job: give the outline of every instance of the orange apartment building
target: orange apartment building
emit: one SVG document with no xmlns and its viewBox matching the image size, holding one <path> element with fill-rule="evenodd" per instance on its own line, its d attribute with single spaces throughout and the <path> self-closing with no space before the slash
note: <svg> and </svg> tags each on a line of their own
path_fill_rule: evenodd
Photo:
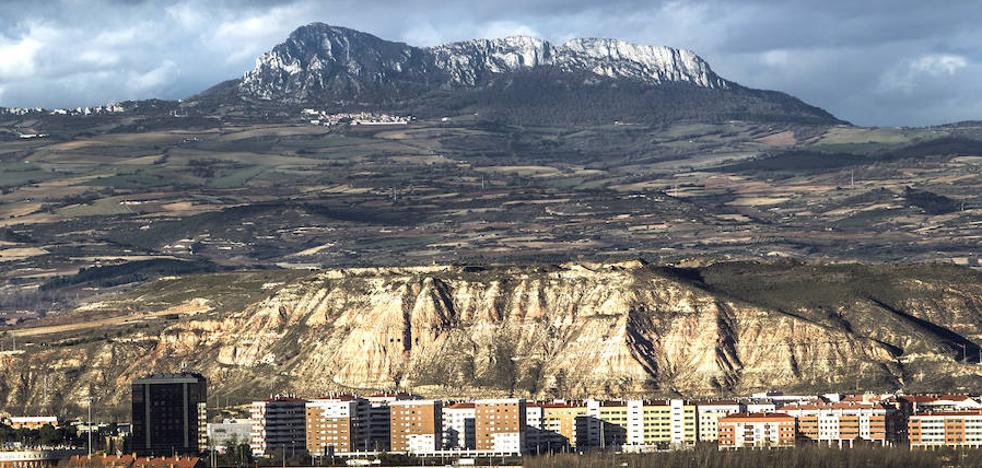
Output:
<svg viewBox="0 0 982 468">
<path fill-rule="evenodd" d="M 498 453 L 524 453 L 526 445 L 526 403 L 524 399 L 486 399 L 475 401 L 475 428 L 476 450 Z"/>
<path fill-rule="evenodd" d="M 826 402 L 796 403 L 782 406 L 780 411 L 797 418 L 799 438 L 806 442 L 851 447 L 858 440 L 884 445 L 896 442 L 898 435 L 897 411 L 880 403 L 858 401 Z"/>
<path fill-rule="evenodd" d="M 431 453 L 441 449 L 443 437 L 442 424 L 442 402 L 438 400 L 398 400 L 389 403 L 390 421 L 390 442 L 392 451 L 415 453 Z"/>
<path fill-rule="evenodd" d="M 368 435 L 369 445 L 373 451 L 386 451 L 390 449 L 390 404 L 395 401 L 404 400 L 413 400 L 418 398 L 412 395 L 401 392 L 393 393 L 382 393 L 369 396 L 365 398 L 368 402 L 368 427 L 369 425 Z"/>
<path fill-rule="evenodd" d="M 796 446 L 796 422 L 795 417 L 784 413 L 737 413 L 722 417 L 718 421 L 718 439 L 719 449 L 760 448 L 779 448 Z"/>
<path fill-rule="evenodd" d="M 908 420 L 908 436 L 911 448 L 926 448 L 947 446 L 958 447 L 982 447 L 982 410 L 972 410 L 968 411 L 948 411 L 911 415 Z"/>
<path fill-rule="evenodd" d="M 325 455 L 336 452 L 347 452 L 366 451 L 370 449 L 368 428 L 369 404 L 367 400 L 348 395 L 343 396 L 313 400 L 306 403 L 306 446 L 309 453 Z"/>
</svg>

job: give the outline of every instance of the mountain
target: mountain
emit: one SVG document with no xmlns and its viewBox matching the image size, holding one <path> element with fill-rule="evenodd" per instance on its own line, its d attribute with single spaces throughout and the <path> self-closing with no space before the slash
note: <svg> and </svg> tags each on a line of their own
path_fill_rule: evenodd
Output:
<svg viewBox="0 0 982 468">
<path fill-rule="evenodd" d="M 200 370 L 212 380 L 209 393 L 238 404 L 276 391 L 312 395 L 341 390 L 365 392 L 400 389 L 428 396 L 511 395 L 544 397 L 711 396 L 738 395 L 772 389 L 807 392 L 866 390 L 959 391 L 979 382 L 977 334 L 982 321 L 982 274 L 948 265 L 828 265 L 785 263 L 722 263 L 696 268 L 659 267 L 638 261 L 600 263 L 366 268 L 310 272 L 280 271 L 217 273 L 164 278 L 115 297 L 108 297 L 40 327 L 18 330 L 22 337 L 44 337 L 45 347 L 25 353 L 0 354 L 0 409 L 17 414 L 78 409 L 92 388 L 100 410 L 126 413 L 127 382 L 149 371 Z"/>
<path fill-rule="evenodd" d="M 283 42 L 258 58 L 255 67 L 238 80 L 218 86 L 196 97 L 197 102 L 219 99 L 224 104 L 241 102 L 264 105 L 323 105 L 338 109 L 363 108 L 407 111 L 422 115 L 478 113 L 486 117 L 527 122 L 543 121 L 608 122 L 615 120 L 655 122 L 683 120 L 719 121 L 736 119 L 817 123 L 842 123 L 832 115 L 785 94 L 746 88 L 717 76 L 708 63 L 691 51 L 632 43 L 613 39 L 581 38 L 556 45 L 542 39 L 520 36 L 497 39 L 479 39 L 424 48 L 384 40 L 367 33 L 315 22 L 297 29 Z"/>
</svg>

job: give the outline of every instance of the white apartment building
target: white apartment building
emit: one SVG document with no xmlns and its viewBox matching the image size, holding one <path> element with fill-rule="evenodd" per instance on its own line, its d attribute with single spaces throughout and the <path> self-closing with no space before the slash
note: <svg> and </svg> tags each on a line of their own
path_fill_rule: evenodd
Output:
<svg viewBox="0 0 982 468">
<path fill-rule="evenodd" d="M 776 412 L 778 405 L 773 400 L 767 400 L 753 399 L 743 403 L 745 413 L 765 413 Z"/>
<path fill-rule="evenodd" d="M 472 403 L 455 403 L 443 407 L 442 412 L 443 445 L 444 449 L 453 449 L 472 450 L 476 449 L 475 405 Z"/>
<path fill-rule="evenodd" d="M 219 423 L 206 423 L 207 446 L 214 449 L 220 453 L 224 453 L 226 448 L 230 444 L 246 444 L 251 442 L 252 421 L 248 419 L 226 419 Z"/>
<path fill-rule="evenodd" d="M 746 408 L 737 401 L 721 401 L 710 401 L 697 403 L 698 435 L 699 441 L 712 442 L 718 440 L 718 422 L 721 417 L 746 411 Z"/>
</svg>

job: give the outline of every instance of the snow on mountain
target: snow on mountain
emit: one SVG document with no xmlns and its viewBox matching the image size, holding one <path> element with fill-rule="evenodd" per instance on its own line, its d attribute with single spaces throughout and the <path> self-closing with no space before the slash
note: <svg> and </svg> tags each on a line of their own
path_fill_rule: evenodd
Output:
<svg viewBox="0 0 982 468">
<path fill-rule="evenodd" d="M 259 57 L 255 68 L 246 73 L 238 87 L 243 91 L 262 100 L 286 96 L 301 100 L 320 93 L 358 95 L 370 87 L 398 83 L 403 87 L 412 85 L 428 88 L 441 85 L 474 87 L 496 75 L 542 67 L 552 67 L 569 72 L 588 72 L 610 78 L 635 80 L 651 84 L 682 82 L 708 88 L 726 88 L 729 82 L 717 76 L 706 62 L 691 51 L 632 43 L 613 39 L 574 39 L 558 46 L 539 38 L 516 36 L 494 39 L 478 39 L 423 48 L 383 40 L 368 34 L 344 28 L 315 23 L 297 29 L 286 41 Z"/>
</svg>

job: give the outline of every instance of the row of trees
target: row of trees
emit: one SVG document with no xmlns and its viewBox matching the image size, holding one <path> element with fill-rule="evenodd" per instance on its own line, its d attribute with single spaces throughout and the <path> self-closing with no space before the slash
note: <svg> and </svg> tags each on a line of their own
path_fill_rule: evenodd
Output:
<svg viewBox="0 0 982 468">
<path fill-rule="evenodd" d="M 30 447 L 43 446 L 43 447 L 66 446 L 83 447 L 87 445 L 88 435 L 85 431 L 79 431 L 75 425 L 65 425 L 57 427 L 47 424 L 38 429 L 14 428 L 8 425 L 0 424 L 0 442 L 5 446 L 13 444 Z M 93 450 L 101 450 L 105 436 L 118 435 L 115 423 L 93 432 Z"/>
</svg>

